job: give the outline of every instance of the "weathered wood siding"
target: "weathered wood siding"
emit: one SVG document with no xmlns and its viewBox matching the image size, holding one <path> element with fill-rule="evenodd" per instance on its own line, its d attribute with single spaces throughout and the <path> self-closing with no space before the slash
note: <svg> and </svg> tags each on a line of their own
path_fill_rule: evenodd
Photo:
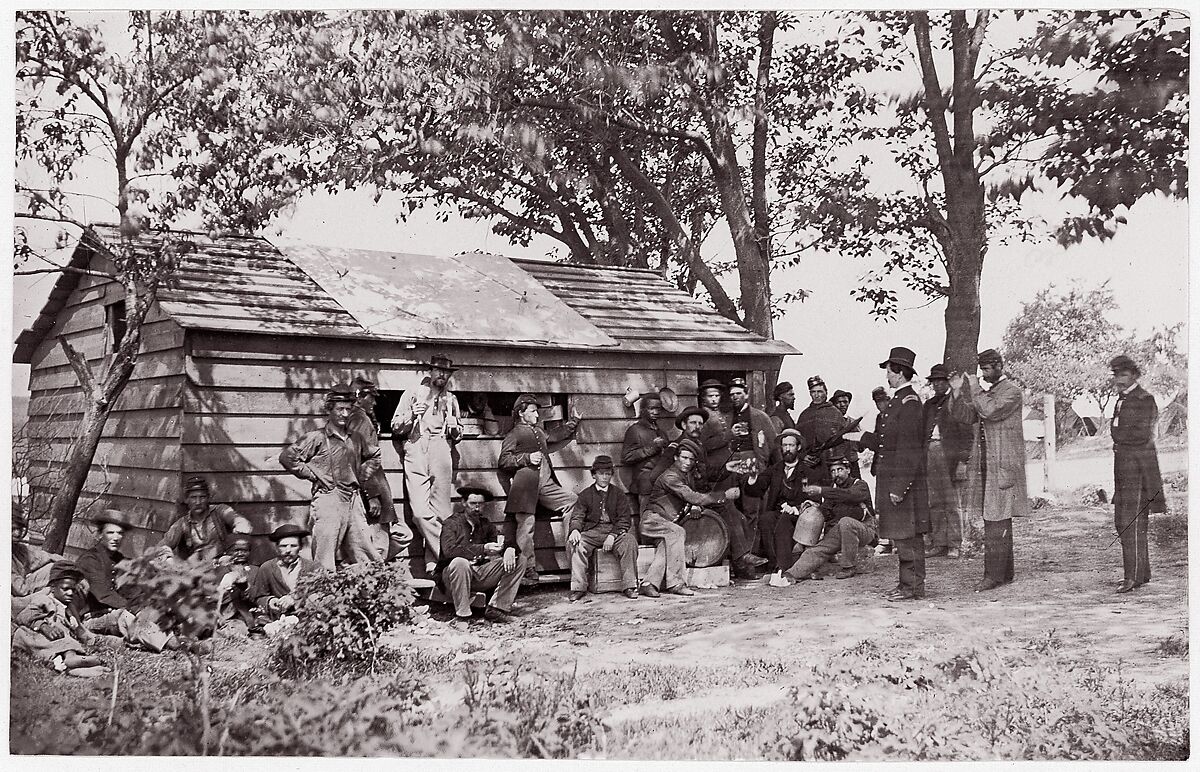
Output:
<svg viewBox="0 0 1200 772">
<path fill-rule="evenodd" d="M 451 390 L 568 394 L 568 408 L 585 416 L 574 442 L 551 456 L 556 473 L 563 486 L 576 491 L 590 483 L 588 468 L 595 455 L 608 454 L 619 464 L 625 431 L 637 416 L 621 400 L 628 386 L 645 393 L 667 385 L 678 394 L 682 405 L 694 403 L 699 369 L 759 369 L 779 366 L 777 357 L 728 357 L 622 353 L 609 351 L 574 352 L 470 346 L 419 346 L 363 340 L 354 341 L 190 331 L 182 438 L 182 458 L 184 474 L 203 474 L 211 480 L 215 500 L 227 501 L 256 522 L 256 530 L 266 531 L 285 521 L 306 522 L 309 484 L 284 472 L 277 459 L 282 447 L 323 424 L 322 395 L 331 386 L 362 374 L 387 391 L 416 387 L 432 354 L 446 354 L 460 367 L 451 380 Z M 502 440 L 494 438 L 466 438 L 460 444 L 459 482 L 485 486 L 498 496 L 490 514 L 495 521 L 503 519 L 504 495 L 495 470 Z M 543 569 L 567 569 L 564 525 L 556 515 L 537 522 L 538 561 Z M 403 472 L 396 450 L 385 439 L 382 458 L 399 508 L 404 506 Z"/>
<path fill-rule="evenodd" d="M 176 511 L 180 481 L 180 440 L 182 425 L 183 347 L 184 331 L 155 306 L 147 317 L 139 359 L 132 376 L 107 421 L 80 502 L 67 547 L 73 551 L 91 546 L 92 538 L 84 519 L 105 508 L 119 509 L 139 527 L 126 539 L 129 550 L 138 551 L 164 531 Z M 31 486 L 36 507 L 45 502 L 60 477 L 67 448 L 79 430 L 84 408 L 83 392 L 57 340 L 62 335 L 85 357 L 98 375 L 111 348 L 105 307 L 124 299 L 124 290 L 118 283 L 104 278 L 84 276 L 67 299 L 49 334 L 36 348 L 31 359 L 29 421 L 26 430 L 30 440 L 32 464 Z"/>
</svg>

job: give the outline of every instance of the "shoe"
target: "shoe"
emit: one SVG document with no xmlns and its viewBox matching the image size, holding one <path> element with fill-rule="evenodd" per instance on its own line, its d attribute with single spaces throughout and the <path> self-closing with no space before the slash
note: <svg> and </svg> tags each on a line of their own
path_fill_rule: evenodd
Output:
<svg viewBox="0 0 1200 772">
<path fill-rule="evenodd" d="M 587 592 L 584 591 L 570 591 L 567 599 L 571 602 L 575 602 L 580 600 L 584 598 Z"/>
<path fill-rule="evenodd" d="M 522 588 L 530 588 L 539 586 L 539 582 L 536 576 L 526 576 L 521 579 L 520 586 Z"/>
<path fill-rule="evenodd" d="M 927 558 L 947 556 L 949 550 L 947 546 L 936 546 L 930 548 L 925 551 L 924 556 Z"/>
<path fill-rule="evenodd" d="M 1121 594 L 1129 592 L 1137 588 L 1139 584 L 1129 580 L 1124 580 L 1116 590 L 1116 592 Z"/>
<path fill-rule="evenodd" d="M 651 598 L 655 598 L 660 597 L 661 594 L 658 589 L 651 585 L 646 583 L 640 584 L 639 591 L 640 595 Z"/>
<path fill-rule="evenodd" d="M 985 580 L 976 585 L 973 592 L 982 592 L 991 590 L 1001 586 L 1005 583 L 997 580 Z"/>
<path fill-rule="evenodd" d="M 769 586 L 776 587 L 786 587 L 791 586 L 796 583 L 792 578 L 780 572 L 776 572 L 771 575 L 768 581 Z"/>
<path fill-rule="evenodd" d="M 638 590 L 634 588 L 627 588 L 622 591 L 622 593 L 627 599 L 635 600 L 639 598 Z"/>
<path fill-rule="evenodd" d="M 449 623 L 451 628 L 457 631 L 466 631 L 470 626 L 472 620 L 470 616 L 464 617 L 456 617 Z"/>
<path fill-rule="evenodd" d="M 493 606 L 487 606 L 484 611 L 483 617 L 490 622 L 497 623 L 507 623 L 509 620 L 509 615 L 505 613 L 501 610 Z"/>
<path fill-rule="evenodd" d="M 897 588 L 884 594 L 883 598 L 889 601 L 906 600 L 912 598 L 912 592 L 905 588 Z"/>
<path fill-rule="evenodd" d="M 846 579 L 854 577 L 857 573 L 856 567 L 844 567 L 835 576 L 836 579 Z"/>
<path fill-rule="evenodd" d="M 266 633 L 264 629 L 261 625 L 255 625 L 248 628 L 247 632 L 249 637 L 254 638 L 266 638 Z"/>
<path fill-rule="evenodd" d="M 680 584 L 670 588 L 666 588 L 666 593 L 683 596 L 694 596 L 695 592 L 691 588 L 684 584 Z"/>
<path fill-rule="evenodd" d="M 741 560 L 754 567 L 762 566 L 768 563 L 768 559 L 751 553 L 748 553 L 743 556 Z"/>
</svg>

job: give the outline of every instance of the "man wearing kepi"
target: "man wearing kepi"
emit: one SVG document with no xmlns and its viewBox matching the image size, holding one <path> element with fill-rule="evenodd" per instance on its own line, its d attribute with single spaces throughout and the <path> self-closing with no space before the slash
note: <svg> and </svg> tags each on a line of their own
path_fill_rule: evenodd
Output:
<svg viewBox="0 0 1200 772">
<path fill-rule="evenodd" d="M 349 429 L 349 422 L 355 408 L 356 397 L 348 386 L 336 386 L 325 397 L 325 408 L 328 415 L 324 428 L 310 432 L 281 452 L 279 461 L 283 468 L 300 478 L 311 481 L 312 496 L 309 516 L 313 546 L 313 559 L 326 570 L 334 570 L 339 548 L 350 562 L 378 561 L 382 558 L 371 540 L 361 493 L 363 482 L 371 478 L 381 466 L 380 449 L 367 438 Z"/>
<path fill-rule="evenodd" d="M 949 407 L 949 374 L 946 367 L 940 363 L 933 366 L 927 379 L 935 394 L 924 403 L 924 427 L 927 445 L 926 467 L 931 523 L 926 556 L 959 558 L 963 537 L 963 531 L 958 488 L 954 482 L 957 465 L 969 457 L 972 435 L 971 427 L 953 419 Z"/>
<path fill-rule="evenodd" d="M 405 486 L 415 525 L 422 535 L 425 545 L 426 571 L 432 571 L 438 559 L 442 524 L 450 515 L 454 473 L 452 448 L 462 437 L 459 404 L 456 397 L 448 388 L 449 379 L 456 369 L 448 357 L 436 355 L 430 359 L 428 376 L 416 388 L 405 391 L 393 417 L 392 428 L 394 436 L 403 437 Z"/>
<path fill-rule="evenodd" d="M 553 432 L 548 432 L 539 427 L 540 413 L 536 399 L 531 394 L 523 394 L 515 401 L 513 409 L 514 425 L 503 441 L 497 464 L 500 481 L 507 494 L 506 513 L 514 517 L 516 528 L 516 541 L 522 555 L 526 557 L 523 584 L 529 586 L 537 584 L 534 538 L 535 514 L 538 506 L 565 514 L 575 503 L 576 496 L 559 485 L 554 474 L 550 454 L 572 442 L 580 420 L 574 416 Z"/>
<path fill-rule="evenodd" d="M 1130 357 L 1121 354 L 1110 361 L 1114 390 L 1118 393 L 1112 425 L 1115 491 L 1114 500 L 1115 524 L 1122 546 L 1124 577 L 1117 589 L 1117 593 L 1126 593 L 1148 582 L 1151 577 L 1147 538 L 1148 532 L 1149 512 L 1161 513 L 1166 511 L 1164 494 L 1154 439 L 1158 410 L 1155 399 L 1138 384 L 1140 369 Z"/>
<path fill-rule="evenodd" d="M 636 422 L 630 425 L 625 433 L 622 451 L 622 463 L 632 470 L 630 491 L 636 498 L 640 509 L 648 505 L 653 480 L 651 474 L 663 451 L 670 441 L 658 422 L 662 408 L 661 399 L 656 394 L 644 396 L 641 400 L 641 414 Z"/>
<path fill-rule="evenodd" d="M 233 534 L 248 534 L 252 532 L 251 523 L 226 504 L 211 504 L 209 486 L 203 477 L 195 476 L 185 480 L 183 508 L 185 512 L 166 531 L 160 544 L 162 555 L 199 563 L 215 563 L 225 552 L 231 543 Z"/>
<path fill-rule="evenodd" d="M 1003 374 L 1003 357 L 994 349 L 988 349 L 978 354 L 982 383 L 973 376 L 956 373 L 949 379 L 952 391 L 950 410 L 952 418 L 977 425 L 974 451 L 968 472 L 967 494 L 964 508 L 968 513 L 981 512 L 984 523 L 985 569 L 983 580 L 975 587 L 976 592 L 990 590 L 1012 581 L 1014 576 L 1012 518 L 1027 515 L 1029 511 L 1025 472 L 1022 388 Z"/>
<path fill-rule="evenodd" d="M 884 595 L 885 599 L 896 601 L 919 599 L 925 596 L 925 564 L 923 536 L 929 529 L 929 519 L 924 464 L 923 410 L 921 402 L 910 382 L 914 376 L 915 353 L 906 347 L 895 347 L 880 367 L 884 369 L 892 395 L 879 419 L 876 433 L 864 433 L 861 443 L 875 451 L 876 503 L 880 537 L 889 539 L 895 545 L 899 560 L 899 581 L 897 587 Z"/>
<path fill-rule="evenodd" d="M 860 547 L 868 544 L 876 537 L 876 522 L 867 505 L 870 498 L 870 490 L 866 482 L 851 477 L 849 462 L 844 457 L 834 456 L 829 462 L 833 485 L 805 485 L 803 489 L 805 494 L 819 501 L 826 515 L 826 527 L 820 543 L 806 550 L 784 574 L 793 579 L 802 580 L 814 575 L 833 555 L 838 555 L 840 570 L 835 577 L 839 579 L 851 578 L 857 574 Z"/>
<path fill-rule="evenodd" d="M 845 416 L 829 401 L 827 387 L 821 376 L 815 375 L 806 380 L 811 402 L 800 414 L 796 421 L 796 427 L 803 435 L 805 447 L 811 451 L 830 441 L 846 427 Z M 808 459 L 810 464 L 822 463 L 826 475 L 828 470 L 825 458 Z"/>
<path fill-rule="evenodd" d="M 493 524 L 484 514 L 484 505 L 493 499 L 491 492 L 481 487 L 462 486 L 458 490 L 463 503 L 462 509 L 446 520 L 443 530 L 443 553 L 440 565 L 440 578 L 446 593 L 451 597 L 458 620 L 468 620 L 471 615 L 471 599 L 474 592 L 495 590 L 484 611 L 484 618 L 492 622 L 506 623 L 520 586 L 524 563 L 519 546 L 504 545 Z"/>
<path fill-rule="evenodd" d="M 611 457 L 599 454 L 590 467 L 595 482 L 581 491 L 571 511 L 567 540 L 571 553 L 571 583 L 569 600 L 577 601 L 586 595 L 588 562 L 596 548 L 613 553 L 620 562 L 623 594 L 630 599 L 638 598 L 636 565 L 637 543 L 631 532 L 632 517 L 627 494 L 612 484 L 614 466 Z"/>
</svg>

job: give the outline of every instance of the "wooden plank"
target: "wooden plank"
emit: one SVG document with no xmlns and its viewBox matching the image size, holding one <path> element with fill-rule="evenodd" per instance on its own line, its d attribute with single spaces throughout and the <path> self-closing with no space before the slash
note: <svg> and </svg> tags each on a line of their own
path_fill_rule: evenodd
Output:
<svg viewBox="0 0 1200 772">
<path fill-rule="evenodd" d="M 362 337 L 364 332 L 362 328 L 348 317 L 341 319 L 330 319 L 326 321 L 281 321 L 277 319 L 262 319 L 215 317 L 189 313 L 173 312 L 172 317 L 184 328 L 217 329 L 229 332 L 242 332 L 264 334 L 276 333 L 287 335 L 325 337 L 329 339 Z"/>
<path fill-rule="evenodd" d="M 124 411 L 112 413 L 103 428 L 102 438 L 173 438 L 178 442 L 182 420 L 182 410 L 173 407 L 163 409 L 139 411 Z M 80 426 L 81 413 L 74 416 L 55 419 L 32 419 L 28 424 L 29 435 L 36 438 L 59 437 L 74 437 Z"/>
<path fill-rule="evenodd" d="M 106 470 L 94 466 L 86 479 L 84 490 L 86 494 L 112 493 L 129 497 L 154 501 L 178 501 L 181 482 L 179 472 L 149 471 L 142 469 L 125 469 L 110 467 Z M 38 469 L 47 467 L 45 463 L 39 462 L 34 465 Z M 59 466 L 51 463 L 51 469 Z"/>
<path fill-rule="evenodd" d="M 303 417 L 324 416 L 323 397 L 328 388 L 306 388 L 289 391 L 255 390 L 231 390 L 200 387 L 188 384 L 185 394 L 185 411 L 188 415 L 213 414 L 249 414 Z"/>
<path fill-rule="evenodd" d="M 227 362 L 189 357 L 186 366 L 188 378 L 198 387 L 274 389 L 290 391 L 295 389 L 326 390 L 336 384 L 348 384 L 359 371 L 353 368 L 347 368 L 344 363 L 331 363 L 322 366 L 311 363 L 290 363 L 265 360 L 259 361 Z M 381 389 L 398 390 L 413 388 L 419 384 L 422 376 L 418 371 L 409 369 L 392 369 L 376 371 L 376 382 Z"/>
<path fill-rule="evenodd" d="M 99 442 L 93 458 L 93 466 L 107 467 L 136 468 L 150 470 L 178 471 L 180 467 L 181 452 L 178 438 L 150 438 L 135 437 L 103 439 Z M 70 440 L 63 439 L 51 442 L 51 446 L 60 446 L 65 450 Z"/>
<path fill-rule="evenodd" d="M 165 350 L 140 354 L 129 382 L 155 379 L 182 374 L 184 359 L 182 349 L 174 348 Z M 78 385 L 78 378 L 69 365 L 58 367 L 39 369 L 31 373 L 31 390 L 47 390 L 72 387 Z M 93 365 L 93 374 L 98 375 L 101 369 L 99 365 Z"/>
<path fill-rule="evenodd" d="M 189 414 L 182 433 L 183 442 L 189 444 L 230 444 L 275 445 L 282 447 L 298 439 L 305 433 L 323 427 L 325 415 L 309 416 L 269 415 L 265 416 L 219 416 L 208 414 Z"/>
<path fill-rule="evenodd" d="M 98 328 L 104 328 L 106 323 L 105 312 L 105 298 L 99 298 L 61 311 L 48 337 L 55 337 L 61 334 L 70 334 Z"/>
<path fill-rule="evenodd" d="M 322 310 L 308 310 L 304 308 L 289 308 L 262 306 L 251 307 L 243 305 L 193 302 L 180 299 L 167 300 L 163 299 L 164 310 L 172 317 L 182 316 L 215 319 L 245 320 L 247 319 L 266 322 L 328 322 L 333 321 L 332 317 L 342 317 L 347 320 L 353 319 L 348 313 L 341 309 L 328 311 Z"/>
<path fill-rule="evenodd" d="M 161 299 L 166 303 L 186 309 L 206 309 L 205 314 L 223 315 L 231 308 L 244 309 L 247 313 L 242 315 L 253 315 L 266 310 L 279 310 L 290 316 L 296 310 L 343 314 L 347 313 L 338 303 L 325 293 L 307 291 L 308 287 L 297 288 L 295 292 L 272 294 L 240 292 L 229 291 L 224 285 L 209 285 L 202 288 L 194 288 L 183 291 L 176 290 L 164 293 Z"/>
<path fill-rule="evenodd" d="M 130 382 L 123 390 L 114 407 L 114 412 L 129 410 L 156 409 L 178 405 L 182 398 L 183 377 L 179 376 L 170 376 L 161 379 Z M 30 403 L 29 415 L 81 414 L 86 400 L 77 386 L 69 389 L 47 390 L 31 390 L 32 396 Z"/>
</svg>

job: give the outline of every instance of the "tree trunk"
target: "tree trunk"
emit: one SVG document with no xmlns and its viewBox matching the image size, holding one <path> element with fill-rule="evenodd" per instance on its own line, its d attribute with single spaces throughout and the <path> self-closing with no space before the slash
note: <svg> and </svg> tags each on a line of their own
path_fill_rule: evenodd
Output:
<svg viewBox="0 0 1200 772">
<path fill-rule="evenodd" d="M 90 400 L 80 424 L 79 433 L 69 446 L 66 455 L 66 467 L 60 482 L 60 488 L 53 492 L 48 512 L 50 524 L 45 537 L 44 548 L 49 552 L 61 554 L 65 548 L 70 528 L 73 522 L 79 499 L 85 486 L 91 467 L 93 458 L 101 438 L 106 421 L 112 409 L 111 403 L 102 404 L 94 400 Z"/>
</svg>

